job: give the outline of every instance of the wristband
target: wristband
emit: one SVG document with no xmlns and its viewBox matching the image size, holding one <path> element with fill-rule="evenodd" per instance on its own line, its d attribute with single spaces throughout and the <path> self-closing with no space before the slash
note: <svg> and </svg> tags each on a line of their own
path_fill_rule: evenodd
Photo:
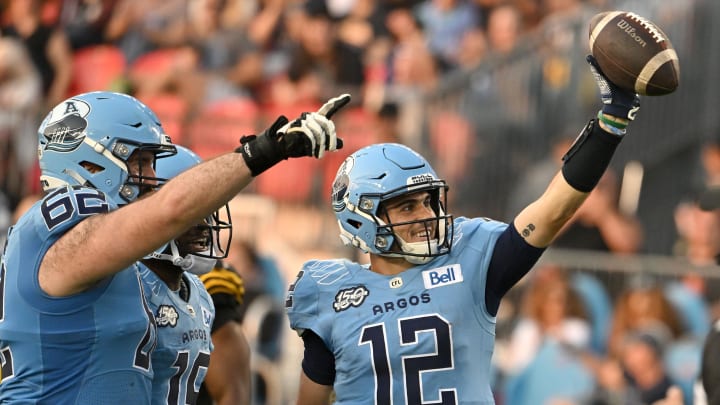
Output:
<svg viewBox="0 0 720 405">
<path fill-rule="evenodd" d="M 601 109 L 598 113 L 597 118 L 604 123 L 618 129 L 626 129 L 627 125 L 626 123 L 619 122 L 609 118 L 605 116 Z"/>
<path fill-rule="evenodd" d="M 601 125 L 602 129 L 603 129 L 619 137 L 626 135 L 626 130 L 627 124 L 621 123 L 608 118 L 605 115 L 602 111 L 599 111 L 597 117 L 600 122 L 605 126 Z"/>
<path fill-rule="evenodd" d="M 596 120 L 592 119 L 586 126 L 568 151 L 562 158 L 563 162 L 562 173 L 567 183 L 575 189 L 582 192 L 590 192 L 597 184 L 609 165 L 615 150 L 623 137 L 602 130 Z"/>
<path fill-rule="evenodd" d="M 240 140 L 241 145 L 235 151 L 243 156 L 246 165 L 254 178 L 282 160 L 288 159 L 287 154 L 283 153 L 281 146 L 277 139 L 277 131 L 289 121 L 284 116 L 280 116 L 271 126 L 259 136 L 252 135 L 248 136 L 243 136 Z"/>
</svg>

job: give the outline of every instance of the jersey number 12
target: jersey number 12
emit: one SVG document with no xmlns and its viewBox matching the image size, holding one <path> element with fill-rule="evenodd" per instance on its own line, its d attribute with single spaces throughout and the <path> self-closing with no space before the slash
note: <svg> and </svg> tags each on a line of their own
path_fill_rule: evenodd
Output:
<svg viewBox="0 0 720 405">
<path fill-rule="evenodd" d="M 412 404 L 437 404 L 448 405 L 457 403 L 455 388 L 440 389 L 440 401 L 422 402 L 421 373 L 432 371 L 448 370 L 453 368 L 453 356 L 451 332 L 449 323 L 439 315 L 434 314 L 417 317 L 399 319 L 400 337 L 400 344 L 404 346 L 418 343 L 418 334 L 422 332 L 434 334 L 436 345 L 435 353 L 422 356 L 403 356 L 404 384 L 406 399 L 405 403 Z M 392 371 L 390 365 L 385 325 L 381 323 L 365 326 L 362 330 L 359 345 L 369 344 L 371 348 L 373 366 L 375 378 L 375 404 L 380 405 L 392 405 Z"/>
</svg>

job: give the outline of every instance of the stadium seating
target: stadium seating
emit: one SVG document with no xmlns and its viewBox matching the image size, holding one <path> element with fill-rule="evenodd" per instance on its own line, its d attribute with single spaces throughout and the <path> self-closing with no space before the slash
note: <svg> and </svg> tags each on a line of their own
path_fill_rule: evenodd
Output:
<svg viewBox="0 0 720 405">
<path fill-rule="evenodd" d="M 343 139 L 343 149 L 333 153 L 323 158 L 322 161 L 324 177 L 321 191 L 324 198 L 329 198 L 333 182 L 339 167 L 345 159 L 348 156 L 357 150 L 374 142 L 375 138 L 374 131 L 375 121 L 374 116 L 362 107 L 354 107 L 338 113 L 337 118 L 333 117 L 336 127 L 336 131 L 339 137 Z"/>
<path fill-rule="evenodd" d="M 104 44 L 89 46 L 75 51 L 73 55 L 73 64 L 71 80 L 68 92 L 71 95 L 92 91 L 105 90 L 114 90 L 124 78 L 127 66 L 125 56 L 119 48 L 113 45 Z"/>
<path fill-rule="evenodd" d="M 242 136 L 254 134 L 258 131 L 258 122 L 260 118 L 258 106 L 254 101 L 248 98 L 237 97 L 216 101 L 205 106 L 189 125 L 184 142 L 193 150 L 204 159 L 209 159 L 233 150 L 239 146 L 239 141 Z"/>
<path fill-rule="evenodd" d="M 185 136 L 184 120 L 188 110 L 188 103 L 180 96 L 170 93 L 160 93 L 152 95 L 142 95 L 138 98 L 155 112 L 162 124 L 166 134 L 170 135 L 173 143 L 185 146 L 188 146 Z"/>
</svg>

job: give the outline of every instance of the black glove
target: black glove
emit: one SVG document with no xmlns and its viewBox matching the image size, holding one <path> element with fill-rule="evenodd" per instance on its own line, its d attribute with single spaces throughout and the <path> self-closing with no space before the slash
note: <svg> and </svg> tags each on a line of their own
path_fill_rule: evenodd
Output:
<svg viewBox="0 0 720 405">
<path fill-rule="evenodd" d="M 631 121 L 635 119 L 636 114 L 640 107 L 640 103 L 638 94 L 632 91 L 626 90 L 619 87 L 609 80 L 603 73 L 596 60 L 592 55 L 588 55 L 586 58 L 600 91 L 603 104 L 602 113 L 614 116 L 618 118 L 623 118 Z"/>
<path fill-rule="evenodd" d="M 300 117 L 290 122 L 285 116 L 280 116 L 268 129 L 258 136 L 246 136 L 240 140 L 241 146 L 235 151 L 242 154 L 245 162 L 254 177 L 273 166 L 280 161 L 293 157 L 310 156 L 320 158 L 328 151 L 334 151 L 342 148 L 342 140 L 337 137 L 334 124 L 329 118 L 352 99 L 349 94 L 344 94 L 327 101 L 317 112 L 309 113 L 302 113 Z"/>
</svg>

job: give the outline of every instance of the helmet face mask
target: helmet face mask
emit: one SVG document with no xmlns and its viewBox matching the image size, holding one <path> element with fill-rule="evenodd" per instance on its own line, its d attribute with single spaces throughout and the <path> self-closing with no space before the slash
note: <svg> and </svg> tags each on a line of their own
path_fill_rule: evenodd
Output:
<svg viewBox="0 0 720 405">
<path fill-rule="evenodd" d="M 423 191 L 411 191 L 389 199 L 381 199 L 380 208 L 378 212 L 378 217 L 383 220 L 379 227 L 375 245 L 385 247 L 390 239 L 394 242 L 389 251 L 398 254 L 413 264 L 424 264 L 430 258 L 447 253 L 449 250 L 441 252 L 441 246 L 448 245 L 452 235 L 447 234 L 452 231 L 447 224 L 451 217 L 445 214 L 444 210 L 446 206 L 446 187 L 443 181 L 431 181 Z M 385 208 L 392 205 L 396 200 L 404 204 L 405 199 L 414 195 L 428 199 L 428 205 L 432 212 L 431 216 L 399 221 L 394 219 L 395 215 Z M 424 241 L 410 242 L 411 236 L 405 236 L 411 231 L 427 235 Z"/>
<path fill-rule="evenodd" d="M 155 160 L 176 154 L 175 147 L 165 133 L 156 115 L 137 99 L 123 94 L 108 92 L 91 92 L 72 97 L 60 103 L 49 112 L 38 129 L 38 155 L 41 171 L 41 183 L 45 191 L 67 185 L 82 185 L 99 189 L 118 205 L 126 204 L 136 199 L 159 179 L 154 176 L 144 176 L 139 172 L 132 179 L 127 161 L 145 152 L 150 152 Z"/>
<path fill-rule="evenodd" d="M 215 212 L 201 223 L 196 225 L 175 239 L 172 243 L 176 244 L 180 255 L 183 256 L 190 254 L 201 257 L 218 260 L 226 258 L 228 253 L 231 236 L 232 225 L 230 217 L 229 207 L 227 205 Z"/>
<path fill-rule="evenodd" d="M 128 176 L 120 192 L 121 196 L 131 196 L 135 194 L 141 196 L 156 189 L 169 179 L 157 175 L 156 170 L 156 165 L 157 159 L 161 159 L 173 156 L 162 153 L 158 154 L 155 148 L 151 145 L 140 145 L 135 148 L 135 150 L 126 163 Z M 152 167 L 153 172 L 150 176 L 145 169 Z M 148 162 L 150 156 L 152 156 L 152 160 Z"/>
<path fill-rule="evenodd" d="M 444 180 L 439 179 L 430 165 L 423 157 L 405 146 L 397 144 L 377 144 L 361 149 L 347 158 L 338 171 L 333 185 L 332 204 L 340 229 L 340 237 L 345 244 L 355 246 L 366 252 L 388 257 L 401 257 L 414 264 L 423 264 L 435 257 L 449 253 L 452 244 L 453 232 L 453 216 L 445 214 L 447 186 Z M 419 218 L 408 221 L 393 223 L 385 208 L 388 201 L 423 192 L 429 196 L 429 204 L 434 216 L 426 218 Z M 419 242 L 404 241 L 399 235 L 402 228 L 411 227 L 420 223 L 431 236 L 425 241 Z"/>
<path fill-rule="evenodd" d="M 169 261 L 184 271 L 189 271 L 196 274 L 202 274 L 212 270 L 217 260 L 226 258 L 232 238 L 232 224 L 229 206 L 225 204 L 222 208 L 214 212 L 204 220 L 161 248 L 150 254 L 147 258 Z M 200 157 L 190 150 L 181 146 L 177 146 L 177 154 L 172 157 L 158 161 L 156 171 L 158 176 L 162 178 L 171 179 L 186 170 L 200 163 Z"/>
</svg>

